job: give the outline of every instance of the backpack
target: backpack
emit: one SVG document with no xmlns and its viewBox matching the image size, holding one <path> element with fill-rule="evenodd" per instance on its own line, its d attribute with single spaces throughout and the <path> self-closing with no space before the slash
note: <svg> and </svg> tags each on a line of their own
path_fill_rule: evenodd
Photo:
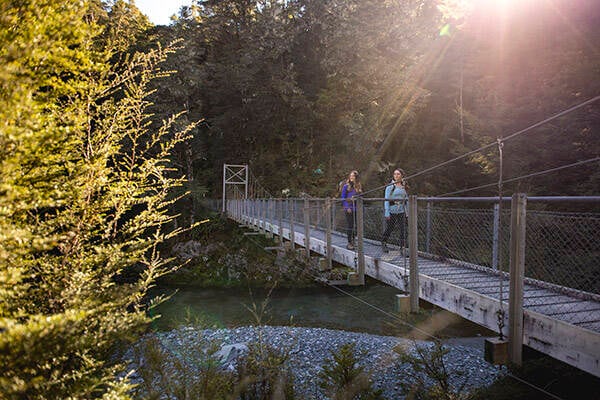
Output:
<svg viewBox="0 0 600 400">
<path fill-rule="evenodd" d="M 337 190 L 336 197 L 341 197 L 342 192 L 343 188 L 346 183 L 346 180 L 344 179 L 340 181 L 337 186 Z"/>
</svg>

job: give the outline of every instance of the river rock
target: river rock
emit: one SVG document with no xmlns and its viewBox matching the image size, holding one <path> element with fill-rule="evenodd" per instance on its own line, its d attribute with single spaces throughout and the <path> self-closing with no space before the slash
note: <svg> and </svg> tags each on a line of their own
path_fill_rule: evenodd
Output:
<svg viewBox="0 0 600 400">
<path fill-rule="evenodd" d="M 415 372 L 408 364 L 401 362 L 397 349 L 403 348 L 413 352 L 416 345 L 423 349 L 432 348 L 433 342 L 417 341 L 401 338 L 319 328 L 257 326 L 229 329 L 198 329 L 190 326 L 167 332 L 153 333 L 176 358 L 186 359 L 190 366 L 195 364 L 194 359 L 204 357 L 206 353 L 194 351 L 212 343 L 220 343 L 220 350 L 215 354 L 220 359 L 225 370 L 234 373 L 237 358 L 247 353 L 250 344 L 260 340 L 281 351 L 290 355 L 288 366 L 294 377 L 294 387 L 297 397 L 303 399 L 327 399 L 319 386 L 318 377 L 326 360 L 345 343 L 354 343 L 357 354 L 361 354 L 359 362 L 371 375 L 374 388 L 382 389 L 386 399 L 404 399 L 400 384 L 409 381 Z M 464 386 L 467 391 L 474 388 L 489 385 L 504 372 L 498 367 L 487 363 L 483 357 L 483 337 L 477 345 L 449 343 L 445 345 L 450 351 L 443 357 L 446 367 L 449 372 L 451 385 L 455 388 Z M 130 359 L 130 366 L 135 369 L 140 360 Z M 134 373 L 131 380 L 139 382 L 140 376 Z"/>
</svg>

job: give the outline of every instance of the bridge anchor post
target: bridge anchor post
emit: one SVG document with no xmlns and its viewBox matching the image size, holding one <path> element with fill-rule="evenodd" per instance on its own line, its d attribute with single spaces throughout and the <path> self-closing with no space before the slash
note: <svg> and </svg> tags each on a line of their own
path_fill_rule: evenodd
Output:
<svg viewBox="0 0 600 400">
<path fill-rule="evenodd" d="M 409 214 L 408 217 L 409 233 L 408 237 L 409 241 L 409 254 L 410 260 L 409 283 L 410 303 L 411 313 L 419 313 L 419 297 L 420 291 L 418 265 L 417 255 L 418 257 L 418 241 L 417 236 L 418 232 L 417 217 L 418 213 L 417 204 L 417 195 L 410 195 L 408 201 Z"/>
<path fill-rule="evenodd" d="M 523 329 L 523 302 L 524 280 L 525 250 L 526 226 L 525 220 L 526 216 L 526 206 L 527 198 L 524 193 L 516 193 L 512 195 L 511 208 L 511 225 L 509 278 L 510 282 L 509 297 L 509 357 L 511 362 L 517 365 L 522 365 Z"/>
</svg>

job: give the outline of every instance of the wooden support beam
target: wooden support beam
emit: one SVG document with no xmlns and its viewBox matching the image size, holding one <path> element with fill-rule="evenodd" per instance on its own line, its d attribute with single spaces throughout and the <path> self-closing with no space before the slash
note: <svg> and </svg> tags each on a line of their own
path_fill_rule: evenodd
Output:
<svg viewBox="0 0 600 400">
<path fill-rule="evenodd" d="M 309 263 L 310 259 L 310 202 L 308 198 L 304 198 L 304 207 L 303 211 L 304 221 L 303 220 L 304 226 L 304 242 L 306 259 Z"/>
<path fill-rule="evenodd" d="M 326 254 L 327 268 L 332 270 L 332 249 L 333 251 L 332 244 L 332 207 L 331 209 L 332 203 L 331 198 L 328 197 L 326 200 L 325 214 L 326 224 Z"/>
<path fill-rule="evenodd" d="M 510 263 L 509 315 L 509 357 L 511 362 L 517 365 L 522 365 L 523 327 L 523 285 L 524 275 L 525 253 L 526 221 L 526 195 L 522 193 L 516 193 L 512 196 L 511 211 Z"/>
<path fill-rule="evenodd" d="M 282 199 L 279 199 L 276 204 L 278 205 L 277 209 L 278 213 L 278 227 L 279 243 L 282 248 L 284 246 L 283 227 L 283 211 L 284 203 Z"/>
<path fill-rule="evenodd" d="M 295 236 L 294 217 L 295 208 L 294 205 L 294 200 L 292 199 L 288 199 L 289 220 L 290 222 L 290 245 L 292 252 L 295 248 Z"/>
<path fill-rule="evenodd" d="M 420 295 L 418 263 L 418 241 L 417 236 L 418 232 L 417 217 L 417 195 L 411 195 L 408 200 L 409 212 L 408 218 L 409 226 L 409 253 L 410 261 L 409 284 L 409 292 L 410 296 L 411 312 L 416 313 L 419 311 L 419 295 Z"/>
<path fill-rule="evenodd" d="M 356 213 L 357 245 L 358 269 L 357 271 L 358 275 L 358 280 L 362 286 L 365 282 L 365 264 L 364 241 L 364 223 L 363 200 L 361 196 L 356 199 Z"/>
</svg>

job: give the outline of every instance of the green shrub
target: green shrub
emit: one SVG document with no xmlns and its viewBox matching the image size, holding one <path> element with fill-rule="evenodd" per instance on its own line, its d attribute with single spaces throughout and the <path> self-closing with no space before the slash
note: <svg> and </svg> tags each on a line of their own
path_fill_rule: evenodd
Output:
<svg viewBox="0 0 600 400">
<path fill-rule="evenodd" d="M 249 345 L 249 352 L 247 356 L 242 359 L 238 365 L 238 384 L 234 398 L 238 396 L 242 400 L 270 400 L 274 398 L 284 400 L 293 400 L 295 396 L 293 385 L 294 379 L 287 365 L 289 358 L 289 353 L 280 351 L 260 340 Z"/>
<path fill-rule="evenodd" d="M 320 381 L 319 385 L 330 398 L 337 400 L 373 400 L 382 399 L 382 390 L 373 390 L 369 375 L 365 372 L 364 367 L 358 365 L 359 359 L 356 355 L 354 343 L 346 343 L 339 348 L 337 352 L 331 351 L 332 358 L 326 360 L 319 375 Z"/>
</svg>

